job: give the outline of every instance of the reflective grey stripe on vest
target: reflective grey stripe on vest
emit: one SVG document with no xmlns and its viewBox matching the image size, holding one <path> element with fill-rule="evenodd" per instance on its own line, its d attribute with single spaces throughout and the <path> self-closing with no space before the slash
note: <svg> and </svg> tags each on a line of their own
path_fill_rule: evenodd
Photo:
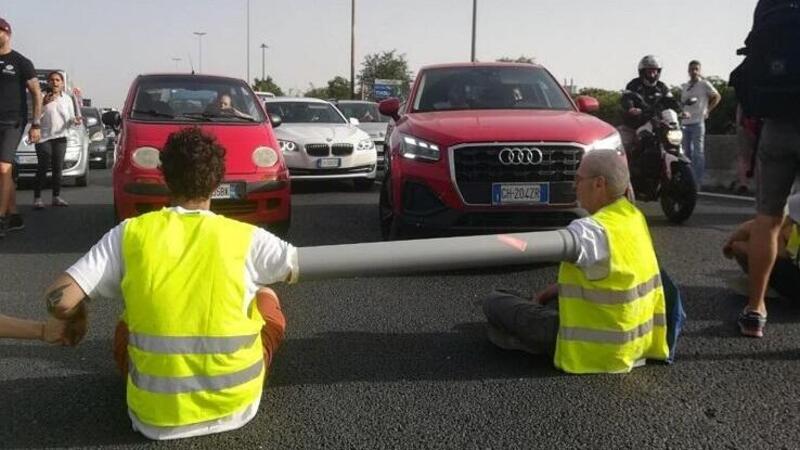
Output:
<svg viewBox="0 0 800 450">
<path fill-rule="evenodd" d="M 224 354 L 233 353 L 242 348 L 252 345 L 258 335 L 253 335 L 222 337 L 180 337 L 156 336 L 137 333 L 131 333 L 129 337 L 129 345 L 147 352 L 173 354 Z"/>
<path fill-rule="evenodd" d="M 559 284 L 559 297 L 578 298 L 594 303 L 606 305 L 618 305 L 632 302 L 652 292 L 663 285 L 659 274 L 656 274 L 654 277 L 628 290 L 596 289 L 586 288 L 579 285 L 571 284 Z"/>
<path fill-rule="evenodd" d="M 256 378 L 261 374 L 264 366 L 264 360 L 259 360 L 258 362 L 243 370 L 231 374 L 215 376 L 198 376 L 178 377 L 156 376 L 139 373 L 133 362 L 129 360 L 129 374 L 134 385 L 143 390 L 155 393 L 175 394 L 199 391 L 217 391 L 243 384 Z"/>
<path fill-rule="evenodd" d="M 646 335 L 651 332 L 654 326 L 666 326 L 666 320 L 665 315 L 661 314 L 655 314 L 652 319 L 628 331 L 617 331 L 601 330 L 578 327 L 560 327 L 558 337 L 565 340 L 612 344 L 624 344 L 633 341 Z"/>
</svg>

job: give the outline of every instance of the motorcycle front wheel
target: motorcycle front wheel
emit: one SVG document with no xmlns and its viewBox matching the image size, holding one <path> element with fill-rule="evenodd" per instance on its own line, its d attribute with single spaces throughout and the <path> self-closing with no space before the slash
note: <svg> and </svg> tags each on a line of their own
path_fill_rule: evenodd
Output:
<svg viewBox="0 0 800 450">
<path fill-rule="evenodd" d="M 680 224 L 686 221 L 691 215 L 695 208 L 697 200 L 697 187 L 690 164 L 680 163 L 673 164 L 672 177 L 670 180 L 665 180 L 660 197 L 660 202 L 664 213 L 670 222 L 676 224 Z"/>
</svg>

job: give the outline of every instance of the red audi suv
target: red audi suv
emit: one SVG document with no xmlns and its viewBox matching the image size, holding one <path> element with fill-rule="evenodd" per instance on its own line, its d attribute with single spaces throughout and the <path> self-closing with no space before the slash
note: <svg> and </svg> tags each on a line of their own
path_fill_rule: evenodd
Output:
<svg viewBox="0 0 800 450">
<path fill-rule="evenodd" d="M 508 63 L 462 63 L 425 67 L 419 72 L 408 99 L 401 108 L 399 99 L 387 99 L 380 103 L 380 112 L 396 120 L 391 128 L 387 152 L 388 164 L 380 195 L 380 217 L 382 234 L 385 239 L 396 238 L 410 229 L 443 229 L 472 232 L 556 228 L 586 213 L 577 206 L 573 185 L 575 174 L 583 154 L 594 149 L 622 149 L 620 136 L 612 126 L 586 113 L 596 110 L 600 106 L 594 98 L 581 96 L 574 101 L 547 70 L 539 65 Z"/>
</svg>

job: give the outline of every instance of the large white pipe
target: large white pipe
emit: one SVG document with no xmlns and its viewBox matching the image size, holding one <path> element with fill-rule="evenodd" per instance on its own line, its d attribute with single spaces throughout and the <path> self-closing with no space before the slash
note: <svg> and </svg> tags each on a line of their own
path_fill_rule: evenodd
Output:
<svg viewBox="0 0 800 450">
<path fill-rule="evenodd" d="M 565 230 L 553 231 L 398 241 L 307 247 L 298 248 L 299 281 L 304 281 L 331 278 L 341 278 L 396 275 L 410 273 L 538 263 L 545 262 L 572 261 L 577 260 L 577 244 L 571 234 Z"/>
</svg>

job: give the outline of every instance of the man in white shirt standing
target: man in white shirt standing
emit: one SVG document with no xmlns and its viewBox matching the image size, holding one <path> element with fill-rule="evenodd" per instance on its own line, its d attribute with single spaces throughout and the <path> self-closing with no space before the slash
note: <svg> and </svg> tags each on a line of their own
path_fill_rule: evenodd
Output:
<svg viewBox="0 0 800 450">
<path fill-rule="evenodd" d="M 681 85 L 681 100 L 684 104 L 683 111 L 686 117 L 682 122 L 683 136 L 683 149 L 692 162 L 696 182 L 698 187 L 702 187 L 702 179 L 705 167 L 704 143 L 705 129 L 705 121 L 709 115 L 718 105 L 721 100 L 720 94 L 709 81 L 701 76 L 701 63 L 694 59 L 688 65 L 689 81 Z M 692 98 L 697 98 L 696 103 L 687 106 L 686 101 Z"/>
<path fill-rule="evenodd" d="M 276 293 L 265 286 L 280 281 L 294 282 L 297 277 L 297 249 L 260 228 L 211 213 L 210 196 L 225 174 L 225 151 L 213 137 L 194 127 L 171 133 L 161 152 L 161 169 L 175 206 L 128 219 L 111 230 L 86 254 L 56 280 L 45 292 L 49 313 L 66 322 L 65 344 L 76 345 L 86 333 L 86 298 L 122 299 L 126 305 L 114 337 L 114 353 L 118 367 L 126 377 L 128 410 L 134 429 L 151 439 L 175 439 L 216 433 L 240 428 L 254 418 L 258 410 L 265 378 L 273 356 L 284 336 L 285 322 Z"/>
</svg>

